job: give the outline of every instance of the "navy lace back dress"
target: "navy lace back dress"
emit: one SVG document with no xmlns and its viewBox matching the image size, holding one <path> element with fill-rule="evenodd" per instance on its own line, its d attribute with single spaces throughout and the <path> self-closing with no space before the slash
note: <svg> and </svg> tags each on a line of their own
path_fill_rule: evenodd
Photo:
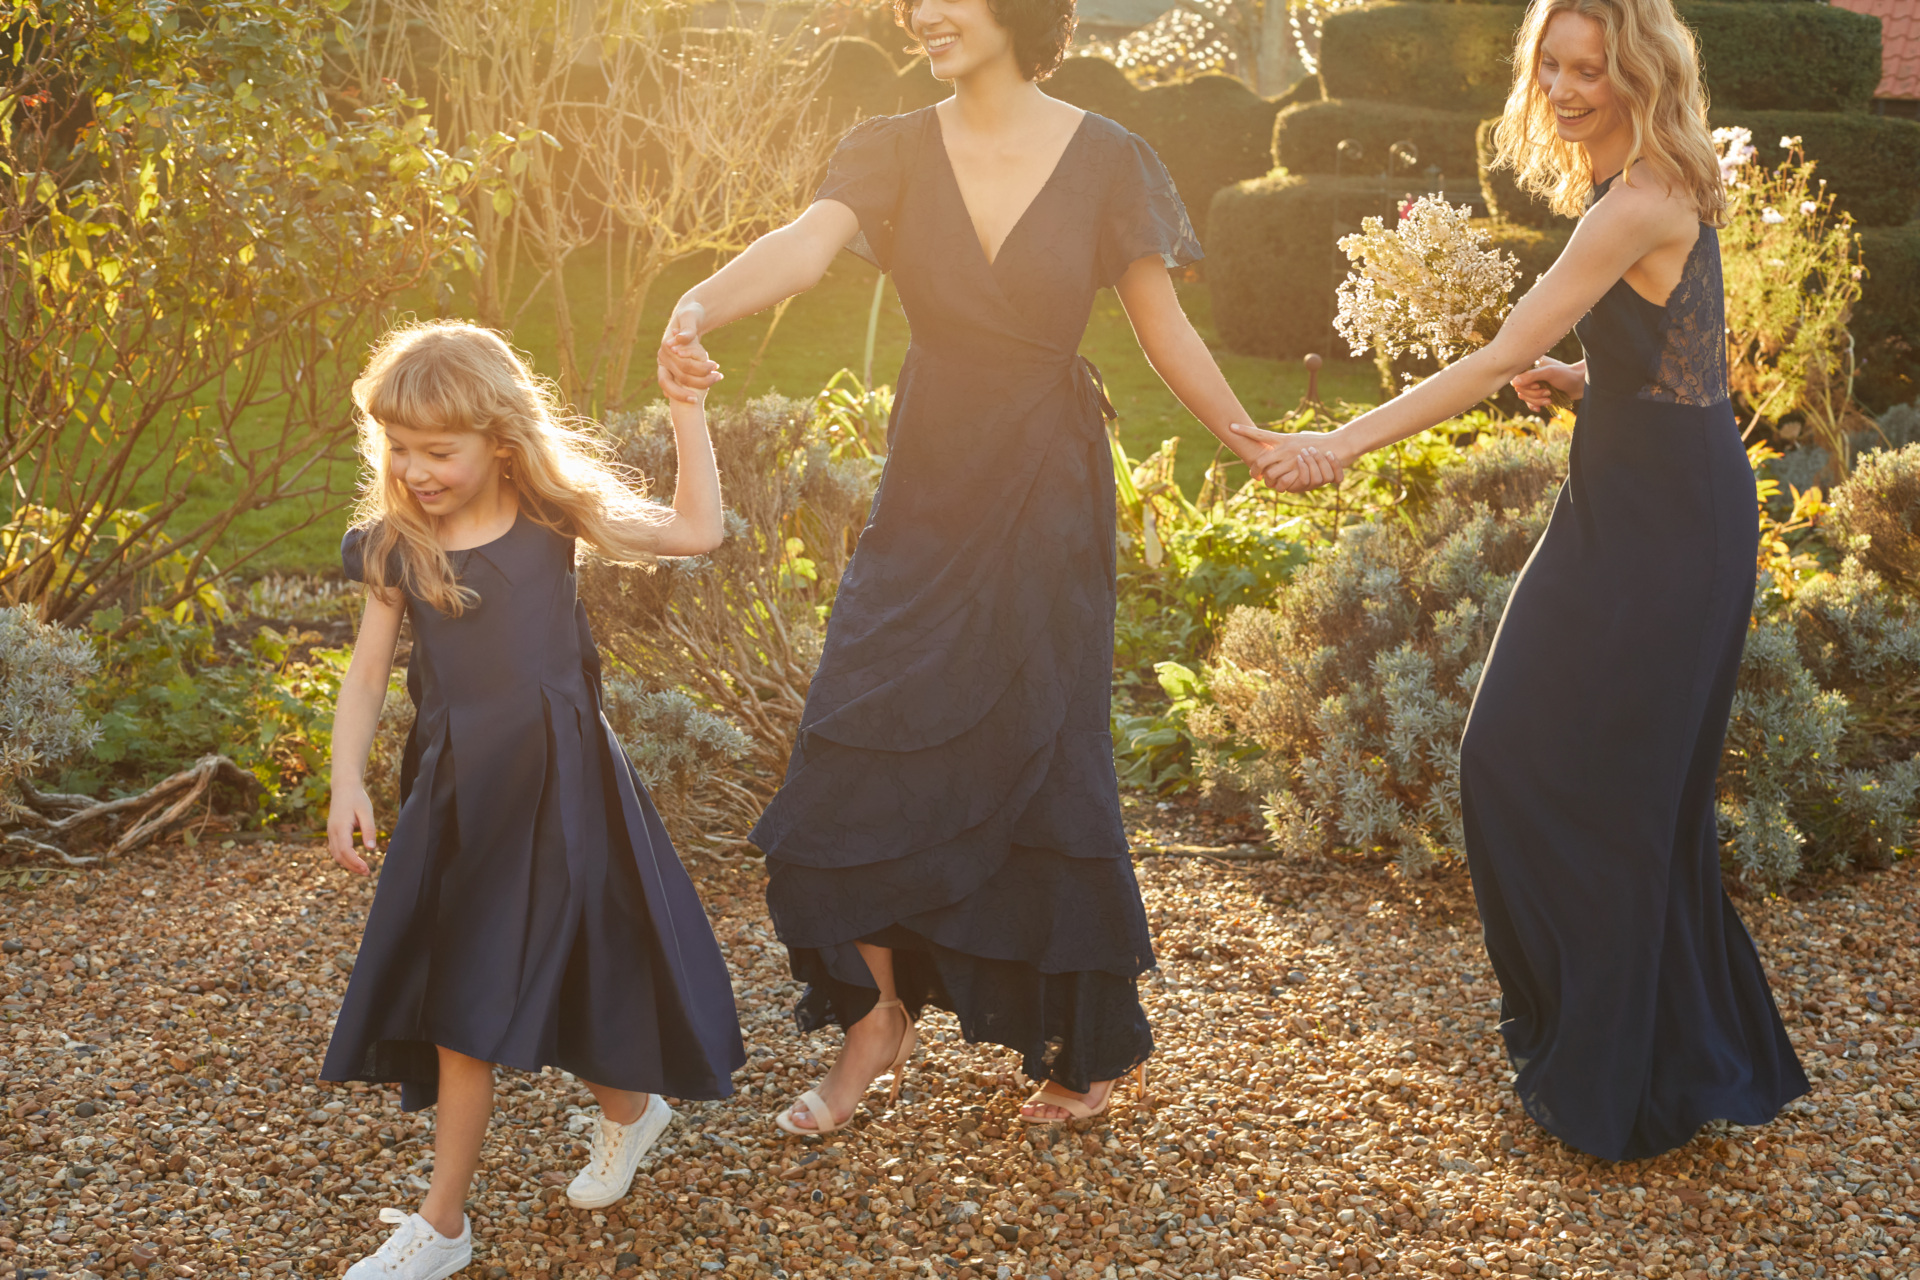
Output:
<svg viewBox="0 0 1920 1280">
<path fill-rule="evenodd" d="M 408 595 L 414 640 L 407 682 L 417 712 L 403 760 L 402 803 L 321 1078 L 401 1083 L 403 1108 L 427 1107 L 437 1098 L 437 1046 L 529 1072 L 550 1064 L 596 1084 L 692 1099 L 725 1098 L 744 1057 L 728 971 L 703 909 L 641 782 L 604 717 L 598 653 L 575 590 L 574 539 L 521 511 L 507 534 L 483 546 L 450 553 L 461 582 L 478 593 L 479 603 L 453 618 Z M 347 533 L 341 553 L 348 578 L 364 581 L 363 529 Z"/>
<path fill-rule="evenodd" d="M 1018 1050 L 1027 1075 L 1081 1091 L 1145 1061 L 1153 1042 L 1134 984 L 1154 959 L 1121 819 L 1108 722 L 1115 604 L 1114 484 L 1099 377 L 1077 352 L 1096 294 L 1143 256 L 1181 265 L 1201 256 L 1183 207 L 1160 161 L 1143 141 L 1102 116 L 1086 115 L 1047 182 L 990 263 L 980 247 L 947 157 L 936 110 L 930 108 L 861 123 L 840 144 L 816 198 L 844 202 L 860 219 L 853 250 L 892 273 L 913 337 L 897 381 L 889 458 L 872 512 L 841 586 L 786 778 L 752 835 L 767 857 L 770 916 L 806 989 L 796 1011 L 802 1030 L 862 1018 L 878 996 L 856 941 L 892 946 L 898 992 L 914 1014 L 930 1003 L 956 1012 L 965 1037 Z"/>
<path fill-rule="evenodd" d="M 1528 1114 L 1569 1145 L 1605 1159 L 1642 1159 L 1684 1144 L 1706 1120 L 1761 1124 L 1809 1088 L 1775 1006 L 1758 953 L 1723 890 L 1715 812 L 1716 777 L 1751 610 L 1758 536 L 1755 486 L 1729 399 L 1718 235 L 1705 224 L 1667 305 L 1654 305 L 1620 280 L 1578 325 L 1588 367 L 1567 477 L 1545 533 L 1512 593 L 1476 694 L 1460 753 L 1467 852 L 1490 958 L 1503 992 L 1501 1028 Z"/>
</svg>

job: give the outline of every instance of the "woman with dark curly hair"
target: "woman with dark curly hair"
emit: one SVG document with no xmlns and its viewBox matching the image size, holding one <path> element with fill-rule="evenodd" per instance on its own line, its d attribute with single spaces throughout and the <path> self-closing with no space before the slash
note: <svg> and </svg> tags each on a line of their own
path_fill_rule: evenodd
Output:
<svg viewBox="0 0 1920 1280">
<path fill-rule="evenodd" d="M 1154 959 L 1122 823 L 1108 725 L 1114 613 L 1114 484 L 1099 374 L 1076 353 L 1098 289 L 1115 287 L 1150 362 L 1189 409 L 1237 454 L 1255 454 L 1248 418 L 1179 305 L 1168 270 L 1201 257 L 1182 203 L 1154 151 L 1119 125 L 1046 96 L 1038 84 L 1063 58 L 1075 24 L 1072 0 L 896 0 L 898 17 L 955 92 L 933 108 L 858 124 L 840 144 L 813 206 L 681 298 L 659 350 L 659 381 L 669 396 L 696 398 L 720 376 L 698 343 L 702 334 L 814 285 L 843 246 L 892 273 L 914 337 L 898 379 L 889 457 L 869 522 L 841 585 L 785 782 L 753 833 L 767 857 L 769 912 L 807 989 L 796 1010 L 802 1030 L 839 1022 L 846 1045 L 825 1081 L 775 1118 L 791 1134 L 826 1134 L 849 1123 L 871 1081 L 891 1069 L 895 1093 L 927 1004 L 954 1011 L 966 1038 L 1014 1048 L 1039 1088 L 1021 1109 L 1033 1124 L 1092 1116 L 1107 1108 L 1115 1080 L 1145 1063 L 1153 1043 L 1135 984 Z"/>
</svg>

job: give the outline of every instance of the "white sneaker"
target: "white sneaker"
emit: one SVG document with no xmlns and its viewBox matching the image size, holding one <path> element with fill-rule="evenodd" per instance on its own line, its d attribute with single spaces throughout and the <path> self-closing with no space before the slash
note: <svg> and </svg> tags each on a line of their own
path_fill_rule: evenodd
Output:
<svg viewBox="0 0 1920 1280">
<path fill-rule="evenodd" d="M 375 1253 L 360 1260 L 346 1272 L 345 1280 L 444 1280 L 465 1268 L 472 1259 L 472 1240 L 470 1224 L 464 1219 L 461 1237 L 452 1239 L 442 1236 L 418 1213 L 409 1214 L 394 1208 L 380 1210 L 380 1221 L 398 1225 L 393 1234 Z"/>
<path fill-rule="evenodd" d="M 594 1133 L 588 1164 L 569 1185 L 567 1192 L 569 1202 L 574 1208 L 589 1209 L 604 1207 L 626 1197 L 639 1162 L 673 1119 L 673 1111 L 658 1094 L 652 1096 L 644 1113 L 630 1125 L 620 1125 L 601 1115 Z"/>
</svg>

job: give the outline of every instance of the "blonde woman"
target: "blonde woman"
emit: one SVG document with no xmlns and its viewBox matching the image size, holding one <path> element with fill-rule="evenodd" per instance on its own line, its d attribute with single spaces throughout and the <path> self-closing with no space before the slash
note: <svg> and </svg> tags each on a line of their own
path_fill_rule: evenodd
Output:
<svg viewBox="0 0 1920 1280">
<path fill-rule="evenodd" d="M 354 387 L 368 476 L 359 518 L 342 543 L 346 575 L 369 585 L 364 617 L 341 690 L 334 727 L 329 849 L 340 866 L 364 876 L 377 825 L 362 780 L 403 615 L 414 625 L 408 687 L 418 711 L 408 740 L 401 809 L 321 1077 L 401 1084 L 404 1109 L 437 1104 L 432 1183 L 418 1212 L 383 1209 L 392 1237 L 347 1272 L 348 1280 L 442 1280 L 469 1264 L 472 1246 L 463 1208 L 491 1111 L 494 1063 L 532 1072 L 551 1065 L 579 1076 L 602 1107 L 588 1162 L 566 1191 L 574 1207 L 600 1208 L 625 1196 L 639 1161 L 673 1116 L 661 1093 L 703 1099 L 725 1097 L 744 1058 L 726 966 L 700 905 L 645 792 L 602 714 L 598 656 L 573 586 L 576 539 L 617 560 L 704 553 L 722 540 L 721 494 L 711 443 L 697 402 L 672 406 L 679 465 L 671 507 L 643 501 L 589 435 L 563 423 L 546 389 L 497 334 L 463 323 L 430 323 L 389 334 Z"/>
<path fill-rule="evenodd" d="M 1729 401 L 1717 226 L 1725 208 L 1692 37 L 1666 0 L 1534 0 L 1518 37 L 1514 84 L 1497 135 L 1501 162 L 1579 224 L 1562 257 L 1514 309 L 1492 343 L 1329 435 L 1272 437 L 1257 464 L 1278 487 L 1295 488 L 1462 411 L 1509 382 L 1535 407 L 1556 387 L 1580 402 L 1569 473 L 1545 534 L 1514 590 L 1483 673 L 1460 752 L 1467 851 L 1492 965 L 1504 991 L 1502 1030 L 1527 1112 L 1566 1143 L 1606 1159 L 1641 1159 L 1683 1144 L 1707 1120 L 1761 1124 L 1808 1087 L 1773 1002 L 1759 956 L 1721 887 L 1714 786 L 1752 602 L 1757 535 L 1756 493 Z M 1578 328 L 1587 358 L 1569 366 L 1542 357 L 1571 328 Z"/>
</svg>

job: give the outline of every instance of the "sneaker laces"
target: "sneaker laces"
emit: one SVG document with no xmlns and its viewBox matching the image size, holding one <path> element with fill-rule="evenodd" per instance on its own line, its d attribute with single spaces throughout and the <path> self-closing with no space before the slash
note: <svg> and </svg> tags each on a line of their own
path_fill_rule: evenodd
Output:
<svg viewBox="0 0 1920 1280">
<path fill-rule="evenodd" d="M 603 1179 L 613 1172 L 616 1151 L 620 1144 L 616 1142 L 616 1135 L 623 1135 L 627 1126 L 621 1126 L 602 1114 L 594 1132 L 589 1161 L 589 1172 L 595 1179 Z"/>
<path fill-rule="evenodd" d="M 390 1206 L 379 1211 L 379 1220 L 384 1223 L 408 1228 L 404 1233 L 397 1231 L 372 1255 L 375 1259 L 390 1263 L 404 1263 L 427 1245 L 427 1241 L 418 1229 L 411 1227 L 412 1214 Z"/>
</svg>

